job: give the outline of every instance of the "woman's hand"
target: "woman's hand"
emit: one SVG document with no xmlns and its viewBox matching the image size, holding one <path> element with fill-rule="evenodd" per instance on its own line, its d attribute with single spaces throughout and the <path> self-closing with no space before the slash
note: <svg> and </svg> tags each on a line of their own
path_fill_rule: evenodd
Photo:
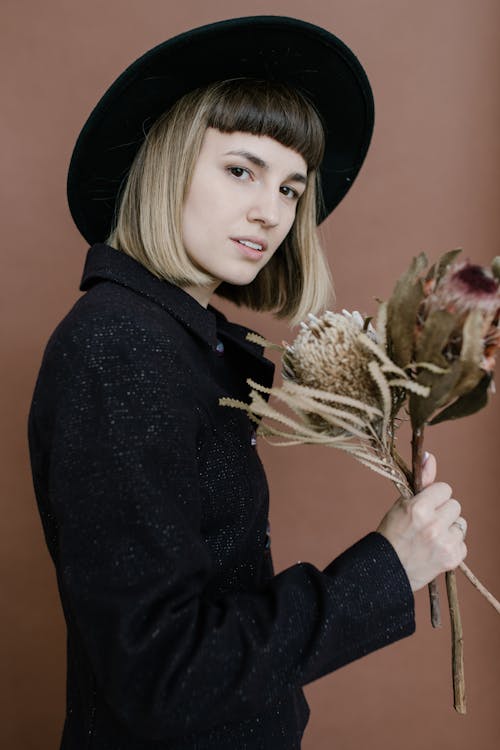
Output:
<svg viewBox="0 0 500 750">
<path fill-rule="evenodd" d="M 461 508 L 460 503 L 452 497 L 452 488 L 444 482 L 434 482 L 436 474 L 436 460 L 430 453 L 423 467 L 422 476 L 423 490 L 410 499 L 400 498 L 382 519 L 377 531 L 385 536 L 395 549 L 408 576 L 412 590 L 417 591 L 443 572 L 457 567 L 468 553 L 464 541 L 467 522 L 460 516 Z"/>
</svg>

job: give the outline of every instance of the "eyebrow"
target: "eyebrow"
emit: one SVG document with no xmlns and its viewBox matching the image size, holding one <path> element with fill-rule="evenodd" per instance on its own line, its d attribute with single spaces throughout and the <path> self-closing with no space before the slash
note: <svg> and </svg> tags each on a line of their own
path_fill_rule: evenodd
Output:
<svg viewBox="0 0 500 750">
<path fill-rule="evenodd" d="M 268 169 L 269 167 L 268 163 L 253 153 L 243 150 L 227 151 L 225 155 L 234 155 L 241 156 L 257 166 L 264 169 Z M 286 179 L 288 181 L 295 181 L 303 184 L 307 184 L 307 176 L 298 172 L 289 175 Z"/>
</svg>

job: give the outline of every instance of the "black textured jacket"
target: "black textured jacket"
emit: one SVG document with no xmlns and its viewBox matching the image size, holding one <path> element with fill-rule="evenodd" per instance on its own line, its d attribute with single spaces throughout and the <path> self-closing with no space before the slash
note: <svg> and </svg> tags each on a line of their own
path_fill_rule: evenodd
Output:
<svg viewBox="0 0 500 750">
<path fill-rule="evenodd" d="M 404 570 L 392 546 L 378 533 L 369 534 L 322 570 L 301 562 L 274 576 L 267 532 L 268 486 L 255 444 L 253 425 L 244 412 L 218 405 L 220 395 L 248 398 L 246 377 L 270 386 L 274 370 L 258 345 L 245 341 L 246 328 L 231 323 L 210 305 L 207 310 L 180 288 L 159 280 L 123 253 L 103 244 L 90 248 L 81 288 L 86 291 L 52 335 L 43 359 L 28 423 L 35 490 L 47 543 L 55 567 L 67 628 L 67 712 L 61 747 L 65 750 L 293 750 L 298 747 L 310 712 L 300 687 L 347 663 L 414 632 L 413 596 Z"/>
</svg>

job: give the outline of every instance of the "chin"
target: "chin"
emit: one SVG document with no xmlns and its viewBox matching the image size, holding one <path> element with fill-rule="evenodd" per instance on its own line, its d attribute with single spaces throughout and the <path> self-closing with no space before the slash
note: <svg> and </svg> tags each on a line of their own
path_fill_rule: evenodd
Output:
<svg viewBox="0 0 500 750">
<path fill-rule="evenodd" d="M 224 283 L 230 284 L 234 286 L 245 286 L 253 282 L 258 274 L 255 273 L 245 275 L 241 274 L 237 275 L 224 277 L 221 281 Z"/>
<path fill-rule="evenodd" d="M 253 282 L 260 272 L 265 267 L 266 263 L 261 265 L 254 265 L 236 269 L 231 273 L 226 273 L 223 280 L 236 286 L 243 286 Z"/>
</svg>

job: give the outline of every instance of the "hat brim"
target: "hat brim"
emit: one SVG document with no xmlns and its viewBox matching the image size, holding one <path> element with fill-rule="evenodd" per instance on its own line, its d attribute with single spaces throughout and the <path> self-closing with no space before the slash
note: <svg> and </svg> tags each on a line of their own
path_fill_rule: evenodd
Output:
<svg viewBox="0 0 500 750">
<path fill-rule="evenodd" d="M 326 148 L 320 171 L 323 196 L 323 208 L 318 217 L 318 224 L 337 206 L 351 186 L 364 160 L 373 131 L 374 109 L 371 88 L 363 68 L 351 50 L 338 38 L 326 30 L 298 19 L 276 16 L 253 16 L 223 21 L 193 29 L 168 40 L 148 51 L 126 69 L 108 89 L 92 111 L 77 140 L 70 163 L 67 187 L 70 211 L 79 231 L 90 244 L 104 241 L 111 229 L 119 189 L 147 132 L 156 119 L 187 92 L 215 81 L 238 77 L 250 77 L 276 80 L 294 86 L 312 101 L 321 117 L 325 128 Z"/>
</svg>

